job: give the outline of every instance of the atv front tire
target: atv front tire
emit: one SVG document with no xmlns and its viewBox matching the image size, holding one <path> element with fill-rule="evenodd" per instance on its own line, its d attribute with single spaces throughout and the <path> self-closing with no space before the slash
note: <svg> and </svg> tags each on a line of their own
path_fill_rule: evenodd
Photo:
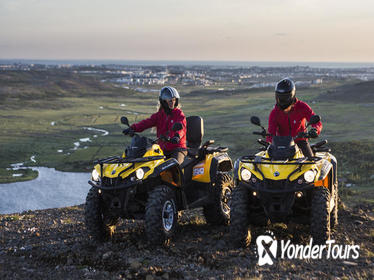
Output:
<svg viewBox="0 0 374 280">
<path fill-rule="evenodd" d="M 163 244 L 169 240 L 172 236 L 176 230 L 177 224 L 178 215 L 176 205 L 176 200 L 174 191 L 166 186 L 162 185 L 155 188 L 150 194 L 146 205 L 145 220 L 145 231 L 147 239 L 152 243 L 157 244 Z"/>
<path fill-rule="evenodd" d="M 238 247 L 248 247 L 251 241 L 251 233 L 249 227 L 249 217 L 248 213 L 249 209 L 249 190 L 243 185 L 239 184 L 233 191 L 232 195 L 231 208 L 230 233 L 230 237 L 234 245 Z"/>
<path fill-rule="evenodd" d="M 315 187 L 313 190 L 312 202 L 311 213 L 311 220 L 310 225 L 311 235 L 315 244 L 324 244 L 330 237 L 330 231 L 331 233 L 330 224 L 330 216 L 329 209 L 330 193 L 328 189 L 324 187 Z"/>
<path fill-rule="evenodd" d="M 89 191 L 86 198 L 85 211 L 85 222 L 88 232 L 95 241 L 102 242 L 107 240 L 111 238 L 114 232 L 117 219 L 112 218 L 108 223 L 108 219 L 105 219 L 104 212 L 102 205 L 101 198 L 96 187 L 92 187 Z M 103 221 L 107 220 L 107 222 Z"/>
<path fill-rule="evenodd" d="M 216 184 L 213 191 L 213 203 L 203 207 L 203 212 L 207 223 L 215 225 L 227 225 L 230 220 L 230 214 L 231 198 L 233 186 L 233 182 L 232 178 L 229 174 L 225 174 L 219 173 L 217 176 Z"/>
</svg>

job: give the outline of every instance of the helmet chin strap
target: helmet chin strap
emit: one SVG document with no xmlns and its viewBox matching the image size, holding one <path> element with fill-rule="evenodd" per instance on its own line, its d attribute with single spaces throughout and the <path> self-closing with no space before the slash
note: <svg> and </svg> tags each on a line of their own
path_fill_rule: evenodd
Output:
<svg viewBox="0 0 374 280">
<path fill-rule="evenodd" d="M 277 105 L 280 109 L 284 110 L 288 108 L 290 106 L 294 104 L 296 100 L 296 98 L 292 98 L 294 99 L 288 104 L 282 105 L 278 103 L 278 100 L 275 101 L 277 101 Z"/>
<path fill-rule="evenodd" d="M 171 114 L 172 110 L 173 109 L 168 108 L 170 107 L 163 106 L 163 108 L 165 112 L 167 115 Z"/>
<path fill-rule="evenodd" d="M 289 105 L 283 105 L 277 104 L 278 107 L 283 110 L 287 109 L 288 107 L 292 105 L 292 103 Z"/>
</svg>

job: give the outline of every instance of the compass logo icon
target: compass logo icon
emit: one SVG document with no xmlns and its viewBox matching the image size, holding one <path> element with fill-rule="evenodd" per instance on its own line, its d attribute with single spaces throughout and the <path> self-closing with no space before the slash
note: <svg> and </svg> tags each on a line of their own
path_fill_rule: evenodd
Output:
<svg viewBox="0 0 374 280">
<path fill-rule="evenodd" d="M 256 241 L 258 257 L 258 263 L 261 267 L 262 266 L 266 264 L 271 265 L 273 264 L 273 260 L 276 258 L 277 252 L 277 240 L 272 236 L 272 232 L 267 235 L 261 235 L 257 237 Z"/>
</svg>

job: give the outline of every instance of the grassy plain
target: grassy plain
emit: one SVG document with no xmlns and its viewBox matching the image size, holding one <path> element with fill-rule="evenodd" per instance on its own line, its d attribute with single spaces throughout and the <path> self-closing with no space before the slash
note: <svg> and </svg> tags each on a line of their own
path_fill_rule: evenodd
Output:
<svg viewBox="0 0 374 280">
<path fill-rule="evenodd" d="M 94 75 L 86 76 L 62 70 L 51 70 L 47 71 L 0 71 L 0 158 L 0 183 L 33 178 L 37 174 L 24 171 L 22 176 L 12 177 L 21 171 L 8 170 L 11 164 L 23 162 L 25 166 L 46 166 L 68 171 L 90 171 L 94 159 L 122 153 L 130 139 L 121 134 L 122 129 L 119 124 L 120 117 L 126 115 L 132 123 L 147 117 L 156 110 L 158 96 L 156 92 L 141 93 L 130 89 L 119 88 L 107 83 L 99 82 L 103 77 Z M 316 113 L 322 115 L 324 129 L 321 138 L 328 139 L 339 162 L 339 177 L 343 178 L 343 184 L 354 184 L 355 188 L 345 194 L 359 200 L 373 201 L 374 163 L 374 120 L 373 116 L 374 100 L 374 87 L 354 80 L 335 81 L 312 87 L 298 89 L 297 94 L 300 99 L 308 102 Z M 258 147 L 256 136 L 251 133 L 258 128 L 250 124 L 250 116 L 258 115 L 266 128 L 268 115 L 274 104 L 274 94 L 272 89 L 259 89 L 217 90 L 223 86 L 207 88 L 177 86 L 182 96 L 182 108 L 186 115 L 199 115 L 204 118 L 205 140 L 215 139 L 216 143 L 230 148 L 230 156 L 234 160 L 241 155 L 255 152 Z M 365 100 L 346 97 L 358 93 L 355 89 L 365 91 Z M 102 132 L 86 130 L 86 127 L 106 130 L 110 133 L 104 137 Z M 78 141 L 89 137 L 89 142 Z M 80 146 L 76 148 L 75 142 L 80 142 Z M 342 90 L 348 87 L 350 91 Z"/>
</svg>

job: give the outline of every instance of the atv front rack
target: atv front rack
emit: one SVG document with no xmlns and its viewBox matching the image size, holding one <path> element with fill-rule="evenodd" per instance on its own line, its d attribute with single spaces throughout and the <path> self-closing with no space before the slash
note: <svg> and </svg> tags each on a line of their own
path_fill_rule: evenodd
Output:
<svg viewBox="0 0 374 280">
<path fill-rule="evenodd" d="M 262 164 L 281 165 L 295 165 L 299 166 L 288 175 L 287 180 L 289 180 L 291 176 L 297 172 L 301 171 L 302 164 L 303 165 L 307 165 L 314 164 L 323 159 L 320 157 L 315 157 L 308 158 L 304 157 L 290 162 L 286 161 L 274 161 L 270 158 L 267 158 L 259 156 L 249 155 L 251 156 L 244 156 L 240 158 L 240 161 L 247 163 L 251 163 L 254 164 L 255 170 L 259 172 L 263 178 L 264 179 L 266 178 L 265 177 L 262 171 L 258 168 L 258 164 Z"/>
<path fill-rule="evenodd" d="M 94 164 L 101 164 L 99 165 L 106 164 L 115 164 L 130 163 L 134 163 L 145 162 L 163 159 L 166 157 L 164 156 L 153 156 L 138 158 L 123 158 L 119 156 L 114 156 L 106 158 L 97 160 L 96 161 L 95 159 Z"/>
<path fill-rule="evenodd" d="M 130 163 L 134 163 L 131 165 L 133 168 L 135 163 L 145 162 L 163 159 L 166 157 L 164 156 L 153 156 L 138 158 L 123 158 L 119 156 L 113 156 L 107 158 L 96 160 L 94 162 L 95 165 L 98 164 L 100 165 L 100 174 L 103 174 L 103 165 L 106 164 L 117 164 Z"/>
<path fill-rule="evenodd" d="M 284 165 L 303 165 L 314 164 L 323 159 L 320 157 L 316 157 L 316 156 L 309 158 L 304 157 L 296 160 L 288 161 L 289 160 L 284 161 L 276 160 L 276 161 L 270 158 L 263 157 L 259 156 L 250 155 L 248 156 L 244 156 L 240 158 L 240 161 L 247 163 L 260 164 Z"/>
</svg>

